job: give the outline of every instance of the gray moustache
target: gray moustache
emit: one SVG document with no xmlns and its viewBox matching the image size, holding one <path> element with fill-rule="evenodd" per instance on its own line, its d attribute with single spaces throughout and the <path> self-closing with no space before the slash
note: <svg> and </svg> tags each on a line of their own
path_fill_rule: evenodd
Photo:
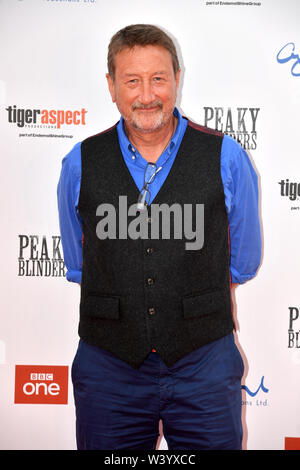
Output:
<svg viewBox="0 0 300 470">
<path fill-rule="evenodd" d="M 154 103 L 146 104 L 148 105 L 140 103 L 138 104 L 133 104 L 132 109 L 134 111 L 138 109 L 150 109 L 154 107 L 159 107 L 161 110 L 163 106 L 161 102 L 152 102 Z"/>
</svg>

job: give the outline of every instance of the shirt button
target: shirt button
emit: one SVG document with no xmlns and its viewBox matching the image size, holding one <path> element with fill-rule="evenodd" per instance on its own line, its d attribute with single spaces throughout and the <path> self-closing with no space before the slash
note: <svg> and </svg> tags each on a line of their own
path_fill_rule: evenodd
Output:
<svg viewBox="0 0 300 470">
<path fill-rule="evenodd" d="M 154 315 L 155 313 L 155 308 L 152 307 L 148 309 L 149 316 L 150 315 Z"/>
<path fill-rule="evenodd" d="M 146 250 L 147 254 L 152 254 L 153 252 L 153 248 L 152 247 L 148 247 Z"/>
<path fill-rule="evenodd" d="M 148 278 L 147 281 L 148 286 L 149 285 L 153 285 L 154 283 L 154 279 L 152 278 Z"/>
<path fill-rule="evenodd" d="M 152 219 L 153 218 L 149 217 L 148 216 L 147 221 L 149 224 L 152 223 Z"/>
</svg>

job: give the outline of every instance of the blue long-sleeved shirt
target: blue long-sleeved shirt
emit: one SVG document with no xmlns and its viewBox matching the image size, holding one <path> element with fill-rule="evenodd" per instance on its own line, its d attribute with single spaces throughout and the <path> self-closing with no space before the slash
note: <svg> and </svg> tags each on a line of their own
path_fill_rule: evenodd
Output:
<svg viewBox="0 0 300 470">
<path fill-rule="evenodd" d="M 231 259 L 230 266 L 232 282 L 241 284 L 255 276 L 260 263 L 261 255 L 261 237 L 258 207 L 258 191 L 257 176 L 245 151 L 234 139 L 226 135 L 223 139 L 221 151 L 221 174 L 224 190 L 226 208 L 228 216 L 231 251 Z M 81 180 L 81 143 L 77 143 L 62 161 L 62 167 L 57 190 L 60 228 L 65 263 L 67 270 L 67 281 L 81 283 L 82 252 L 82 223 L 78 210 L 78 204 Z M 167 177 L 175 159 L 187 126 L 188 122 L 175 107 L 174 113 L 178 120 L 175 132 L 167 147 L 156 162 L 157 167 L 162 166 L 151 184 L 151 203 Z M 117 125 L 117 129 L 120 147 L 126 164 L 138 189 L 142 189 L 144 182 L 144 172 L 148 163 L 132 145 L 128 139 L 124 130 L 124 122 L 122 117 Z"/>
</svg>

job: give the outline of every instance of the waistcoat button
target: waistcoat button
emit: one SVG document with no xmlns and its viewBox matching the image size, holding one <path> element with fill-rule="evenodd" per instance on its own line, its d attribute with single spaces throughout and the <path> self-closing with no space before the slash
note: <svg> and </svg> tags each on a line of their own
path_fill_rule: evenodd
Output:
<svg viewBox="0 0 300 470">
<path fill-rule="evenodd" d="M 153 278 L 148 278 L 147 281 L 148 286 L 149 285 L 153 285 L 154 283 L 154 282 Z"/>
<path fill-rule="evenodd" d="M 152 247 L 148 247 L 146 250 L 147 254 L 152 254 L 153 252 L 153 248 Z"/>
<path fill-rule="evenodd" d="M 152 307 L 148 309 L 149 316 L 150 315 L 154 315 L 155 313 L 155 308 Z"/>
</svg>

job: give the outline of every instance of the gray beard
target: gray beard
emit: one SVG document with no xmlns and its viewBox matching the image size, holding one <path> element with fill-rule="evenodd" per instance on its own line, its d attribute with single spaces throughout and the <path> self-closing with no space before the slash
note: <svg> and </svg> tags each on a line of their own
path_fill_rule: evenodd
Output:
<svg viewBox="0 0 300 470">
<path fill-rule="evenodd" d="M 164 126 L 168 121 L 170 117 L 173 113 L 173 110 L 169 115 L 165 116 L 162 110 L 157 114 L 157 115 L 153 123 L 150 127 L 145 128 L 142 120 L 140 120 L 138 116 L 133 116 L 132 118 L 125 120 L 125 122 L 127 121 L 131 126 L 132 127 L 137 130 L 144 133 L 150 133 L 154 131 L 158 130 Z"/>
</svg>

